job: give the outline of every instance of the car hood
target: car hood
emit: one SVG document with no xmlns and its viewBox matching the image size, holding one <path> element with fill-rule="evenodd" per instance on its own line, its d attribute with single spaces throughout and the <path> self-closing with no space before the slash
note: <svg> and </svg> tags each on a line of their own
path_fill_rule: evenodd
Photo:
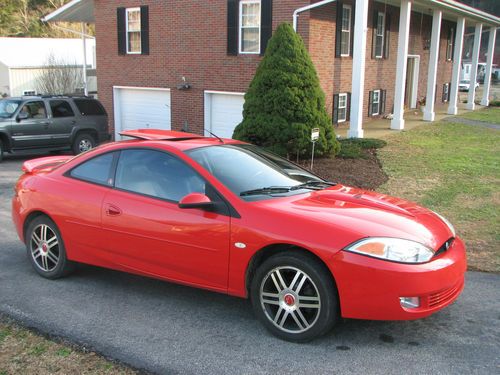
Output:
<svg viewBox="0 0 500 375">
<path fill-rule="evenodd" d="M 348 242 L 345 246 L 359 239 L 369 237 L 388 237 L 401 238 L 416 241 L 436 250 L 444 244 L 453 234 L 447 224 L 442 221 L 435 213 L 414 203 L 401 199 L 370 191 L 339 185 L 326 189 L 284 198 L 261 201 L 261 203 L 269 209 L 285 214 L 296 216 L 302 219 L 306 218 L 321 225 L 328 224 L 331 228 L 333 233 L 341 231 Z"/>
</svg>

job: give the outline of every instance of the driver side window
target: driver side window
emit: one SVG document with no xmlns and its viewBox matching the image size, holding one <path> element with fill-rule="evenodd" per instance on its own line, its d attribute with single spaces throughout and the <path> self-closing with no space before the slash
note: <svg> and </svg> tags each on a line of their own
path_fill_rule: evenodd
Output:
<svg viewBox="0 0 500 375">
<path fill-rule="evenodd" d="M 186 195 L 194 192 L 205 193 L 205 181 L 191 168 L 182 161 L 175 157 L 163 152 L 159 151 L 143 149 L 122 150 L 117 166 L 115 187 L 124 190 L 140 194 L 177 202 Z"/>
<path fill-rule="evenodd" d="M 44 102 L 42 101 L 34 101 L 28 102 L 23 104 L 20 111 L 18 115 L 20 119 L 42 119 L 47 118 L 47 115 Z"/>
</svg>

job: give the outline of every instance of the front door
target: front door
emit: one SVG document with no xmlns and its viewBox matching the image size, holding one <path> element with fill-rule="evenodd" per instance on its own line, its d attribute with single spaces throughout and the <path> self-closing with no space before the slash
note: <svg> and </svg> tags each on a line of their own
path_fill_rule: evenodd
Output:
<svg viewBox="0 0 500 375">
<path fill-rule="evenodd" d="M 418 94 L 419 67 L 420 58 L 418 55 L 408 56 L 407 65 L 406 87 L 405 90 L 405 104 L 407 108 L 413 109 L 417 108 Z"/>
<path fill-rule="evenodd" d="M 47 115 L 47 109 L 43 100 L 26 101 L 22 106 L 16 116 L 11 129 L 14 148 L 18 149 L 23 148 L 32 148 L 45 147 L 50 145 L 50 138 L 49 129 L 50 121 Z"/>
<path fill-rule="evenodd" d="M 102 213 L 102 223 L 105 235 L 104 248 L 119 266 L 150 275 L 221 291 L 227 290 L 230 231 L 230 218 L 227 214 L 196 209 L 180 209 L 177 202 L 184 196 L 192 192 L 206 193 L 206 183 L 193 169 L 173 155 L 160 151 L 147 149 L 122 150 L 117 166 L 114 189 L 108 192 L 103 202 Z"/>
</svg>

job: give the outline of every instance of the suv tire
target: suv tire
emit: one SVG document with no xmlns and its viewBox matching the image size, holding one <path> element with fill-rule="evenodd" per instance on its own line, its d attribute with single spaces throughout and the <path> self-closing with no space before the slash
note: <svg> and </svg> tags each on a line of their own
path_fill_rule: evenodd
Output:
<svg viewBox="0 0 500 375">
<path fill-rule="evenodd" d="M 0 138 L 0 163 L 3 159 L 3 142 Z"/>
<path fill-rule="evenodd" d="M 72 148 L 73 153 L 76 155 L 89 150 L 95 147 L 96 145 L 96 141 L 92 135 L 88 133 L 78 133 L 73 143 Z"/>
</svg>

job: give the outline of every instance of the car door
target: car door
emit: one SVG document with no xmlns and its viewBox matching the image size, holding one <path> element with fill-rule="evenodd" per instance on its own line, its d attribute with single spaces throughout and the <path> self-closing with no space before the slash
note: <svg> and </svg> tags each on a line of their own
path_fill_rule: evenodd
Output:
<svg viewBox="0 0 500 375">
<path fill-rule="evenodd" d="M 202 192 L 210 196 L 212 200 L 217 200 L 217 193 L 189 166 L 175 156 L 161 151 L 149 149 L 128 149 L 122 150 L 117 164 L 114 189 L 105 196 L 102 209 L 102 224 L 106 239 L 105 250 L 112 254 L 116 263 L 133 271 L 221 291 L 227 290 L 230 231 L 230 219 L 227 208 L 221 212 L 179 208 L 178 201 L 190 192 Z"/>
<path fill-rule="evenodd" d="M 72 129 L 76 123 L 76 115 L 69 101 L 65 99 L 50 99 L 49 104 L 51 112 L 51 118 L 50 131 L 51 141 L 53 145 L 68 145 Z"/>
<path fill-rule="evenodd" d="M 33 100 L 22 103 L 11 128 L 13 143 L 13 147 L 17 149 L 45 147 L 50 144 L 50 137 L 49 130 L 50 120 L 48 119 L 46 106 L 43 100 Z"/>
</svg>

